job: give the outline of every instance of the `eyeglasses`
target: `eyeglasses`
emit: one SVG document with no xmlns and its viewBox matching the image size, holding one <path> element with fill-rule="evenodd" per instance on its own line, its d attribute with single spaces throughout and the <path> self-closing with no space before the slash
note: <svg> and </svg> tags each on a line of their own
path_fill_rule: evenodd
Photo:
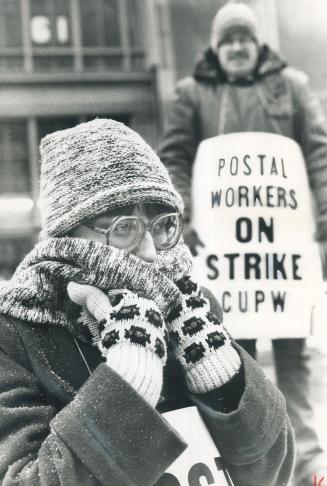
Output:
<svg viewBox="0 0 327 486">
<path fill-rule="evenodd" d="M 160 251 L 170 249 L 176 245 L 182 232 L 182 215 L 178 213 L 170 213 L 158 215 L 146 224 L 143 219 L 137 216 L 119 216 L 113 219 L 113 220 L 106 229 L 89 222 L 83 224 L 96 232 L 106 236 L 106 243 L 121 249 L 131 249 L 139 244 L 147 230 L 152 236 L 155 248 Z"/>
</svg>

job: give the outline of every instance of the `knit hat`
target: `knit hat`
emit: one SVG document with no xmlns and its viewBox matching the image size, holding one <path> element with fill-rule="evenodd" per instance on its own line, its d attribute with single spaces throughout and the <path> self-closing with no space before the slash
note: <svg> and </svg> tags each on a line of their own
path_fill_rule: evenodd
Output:
<svg viewBox="0 0 327 486">
<path fill-rule="evenodd" d="M 255 40 L 259 43 L 259 25 L 258 20 L 253 10 L 247 5 L 243 3 L 229 3 L 219 9 L 212 23 L 210 44 L 213 51 L 222 43 L 225 36 L 235 30 L 244 32 L 251 36 Z"/>
<path fill-rule="evenodd" d="M 96 119 L 68 129 L 55 132 L 43 138 L 40 145 L 41 161 L 41 210 L 43 230 L 50 236 L 61 236 L 66 234 L 84 220 L 90 219 L 118 207 L 145 202 L 165 204 L 180 212 L 184 211 L 181 197 L 174 188 L 166 169 L 149 145 L 134 131 L 123 124 L 109 119 Z"/>
</svg>

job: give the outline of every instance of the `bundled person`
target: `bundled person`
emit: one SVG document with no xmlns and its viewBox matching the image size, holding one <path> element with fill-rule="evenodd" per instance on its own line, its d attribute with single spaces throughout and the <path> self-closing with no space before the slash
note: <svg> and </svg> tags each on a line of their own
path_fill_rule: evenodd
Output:
<svg viewBox="0 0 327 486">
<path fill-rule="evenodd" d="M 190 278 L 191 264 L 190 254 L 181 237 L 183 204 L 159 158 L 138 134 L 121 123 L 105 119 L 96 120 L 48 135 L 40 142 L 41 161 L 42 239 L 25 258 L 0 294 L 0 476 L 3 485 L 58 485 L 151 486 L 160 482 L 166 470 L 187 447 L 182 438 L 162 416 L 163 412 L 196 405 L 220 452 L 235 485 L 286 485 L 291 475 L 294 456 L 294 440 L 283 396 L 267 379 L 249 355 L 232 340 L 221 323 L 221 311 L 213 296 Z"/>
<path fill-rule="evenodd" d="M 271 132 L 291 138 L 300 145 L 305 159 L 308 179 L 316 203 L 317 229 L 317 239 L 321 241 L 321 249 L 327 248 L 324 242 L 327 238 L 327 125 L 322 109 L 310 90 L 307 75 L 289 66 L 279 55 L 262 42 L 258 19 L 252 9 L 244 3 L 228 2 L 217 13 L 212 22 L 209 46 L 197 60 L 193 74 L 179 81 L 163 139 L 159 147 L 158 154 L 168 169 L 175 186 L 182 196 L 185 204 L 184 229 L 184 239 L 195 257 L 203 243 L 200 235 L 192 228 L 191 190 L 192 186 L 192 168 L 198 146 L 201 141 L 218 135 L 239 132 Z M 286 397 L 290 417 L 295 430 L 298 451 L 295 478 L 296 486 L 311 485 L 313 474 L 324 469 L 327 463 L 326 453 L 319 442 L 315 427 L 310 388 L 310 354 L 305 339 L 275 339 L 273 347 L 278 385 Z M 256 357 L 256 341 L 251 339 L 239 341 L 252 356 Z M 223 239 L 224 232 L 222 227 L 221 234 Z"/>
</svg>

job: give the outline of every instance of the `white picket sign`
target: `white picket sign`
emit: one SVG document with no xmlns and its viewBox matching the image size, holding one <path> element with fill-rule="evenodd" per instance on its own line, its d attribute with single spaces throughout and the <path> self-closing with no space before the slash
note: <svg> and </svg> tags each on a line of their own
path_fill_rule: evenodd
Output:
<svg viewBox="0 0 327 486">
<path fill-rule="evenodd" d="M 195 406 L 164 413 L 163 416 L 181 436 L 188 445 L 186 449 L 168 469 L 159 481 L 158 486 L 201 486 L 205 484 L 209 484 L 213 486 L 233 486 L 232 481 L 220 455 L 199 413 L 197 408 Z"/>
<path fill-rule="evenodd" d="M 312 308 L 322 291 L 322 272 L 318 246 L 314 239 L 315 228 L 314 213 L 305 162 L 299 145 L 291 139 L 276 134 L 248 132 L 224 135 L 205 140 L 199 147 L 193 170 L 193 225 L 205 246 L 195 259 L 193 277 L 213 292 L 222 306 L 225 316 L 225 323 L 233 336 L 239 338 L 269 338 L 304 337 L 310 333 Z"/>
</svg>

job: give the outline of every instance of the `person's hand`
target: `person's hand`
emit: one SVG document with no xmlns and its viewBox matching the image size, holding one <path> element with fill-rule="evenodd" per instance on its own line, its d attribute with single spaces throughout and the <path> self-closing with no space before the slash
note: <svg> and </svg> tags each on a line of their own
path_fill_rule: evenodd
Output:
<svg viewBox="0 0 327 486">
<path fill-rule="evenodd" d="M 159 399 L 163 380 L 163 367 L 166 361 L 166 344 L 165 327 L 161 312 L 155 303 L 126 290 L 111 291 L 108 298 L 99 288 L 88 285 L 81 285 L 71 281 L 67 286 L 68 295 L 72 301 L 86 309 L 94 316 L 97 322 L 97 328 L 91 325 L 90 330 L 94 338 L 98 337 L 97 344 L 108 365 L 118 373 L 151 405 L 155 407 Z"/>
<path fill-rule="evenodd" d="M 197 247 L 203 247 L 205 246 L 201 240 L 200 239 L 196 231 L 188 224 L 184 224 L 183 235 L 184 241 L 185 243 L 189 248 L 191 252 L 192 256 L 197 256 L 198 252 Z"/>
<path fill-rule="evenodd" d="M 190 391 L 197 393 L 205 393 L 221 386 L 229 381 L 238 371 L 241 365 L 241 360 L 225 328 L 211 312 L 209 302 L 203 295 L 199 286 L 187 276 L 176 283 L 182 295 L 181 304 L 172 309 L 166 320 L 167 327 L 169 332 L 169 342 L 172 346 L 176 357 L 183 367 L 187 384 Z"/>
</svg>

